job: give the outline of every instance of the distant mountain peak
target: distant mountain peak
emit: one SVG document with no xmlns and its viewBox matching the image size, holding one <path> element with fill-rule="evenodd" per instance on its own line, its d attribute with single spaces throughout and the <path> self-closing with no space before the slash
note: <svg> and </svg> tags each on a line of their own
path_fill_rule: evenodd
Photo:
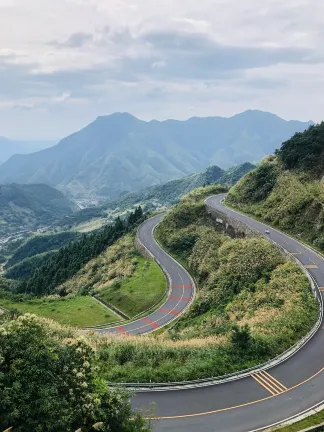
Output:
<svg viewBox="0 0 324 432">
<path fill-rule="evenodd" d="M 116 112 L 108 115 L 98 116 L 96 120 L 97 121 L 116 120 L 135 120 L 140 121 L 140 120 L 131 114 L 127 112 Z"/>
<path fill-rule="evenodd" d="M 26 156 L 13 157 L 1 165 L 0 182 L 37 183 L 44 183 L 63 186 L 67 190 L 75 190 L 75 184 L 81 185 L 85 191 L 91 191 L 98 197 L 114 197 L 126 190 L 132 192 L 200 171 L 212 164 L 224 168 L 240 164 L 248 160 L 258 160 L 271 153 L 296 132 L 300 132 L 309 127 L 307 123 L 286 121 L 270 113 L 254 110 L 250 110 L 230 118 L 218 117 L 196 117 L 186 121 L 143 121 L 126 112 L 120 112 L 105 116 L 101 116 L 81 130 L 67 137 L 54 147 Z M 219 174 L 218 167 L 207 170 L 207 181 Z"/>
</svg>

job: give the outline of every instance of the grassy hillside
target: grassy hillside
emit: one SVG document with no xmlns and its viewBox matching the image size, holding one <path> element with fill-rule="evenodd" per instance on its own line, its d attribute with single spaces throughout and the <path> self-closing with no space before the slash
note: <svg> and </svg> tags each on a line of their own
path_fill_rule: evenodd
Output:
<svg viewBox="0 0 324 432">
<path fill-rule="evenodd" d="M 196 278 L 199 286 L 198 296 L 191 308 L 178 320 L 173 328 L 154 339 L 146 337 L 116 340 L 109 337 L 100 341 L 100 355 L 103 373 L 109 381 L 159 381 L 191 379 L 219 375 L 239 370 L 269 359 L 285 350 L 309 331 L 316 321 L 319 307 L 311 295 L 309 283 L 298 266 L 286 259 L 275 246 L 260 238 L 244 239 L 233 239 L 215 229 L 214 224 L 207 213 L 202 199 L 213 193 L 217 193 L 217 186 L 208 186 L 196 190 L 186 196 L 170 211 L 157 230 L 158 238 L 170 252 L 181 260 Z"/>
<path fill-rule="evenodd" d="M 276 156 L 266 158 L 258 168 L 248 174 L 236 185 L 231 189 L 227 199 L 228 203 L 248 213 L 252 214 L 277 227 L 293 234 L 299 236 L 324 252 L 324 190 L 322 180 L 324 172 L 323 160 L 324 146 L 324 123 L 311 127 L 306 131 L 295 135 L 282 145 L 281 149 L 276 152 Z"/>
<path fill-rule="evenodd" d="M 155 262 L 145 259 L 139 255 L 134 246 L 135 236 L 129 234 L 122 238 L 96 258 L 92 260 L 84 267 L 71 279 L 58 288 L 68 293 L 89 293 L 96 296 L 105 302 L 113 305 L 130 317 L 132 317 L 149 308 L 159 301 L 163 297 L 166 287 L 166 283 L 165 278 L 161 270 Z"/>
<path fill-rule="evenodd" d="M 14 299 L 6 298 L 5 294 L 0 292 L 0 305 L 6 309 L 11 310 L 16 310 L 22 313 L 32 313 L 39 316 L 53 320 L 61 324 L 66 325 L 80 327 L 101 325 L 110 323 L 120 321 L 120 317 L 114 314 L 114 312 L 106 308 L 89 296 L 78 296 L 70 298 L 57 298 L 31 299 L 23 301 L 14 301 Z"/>
</svg>

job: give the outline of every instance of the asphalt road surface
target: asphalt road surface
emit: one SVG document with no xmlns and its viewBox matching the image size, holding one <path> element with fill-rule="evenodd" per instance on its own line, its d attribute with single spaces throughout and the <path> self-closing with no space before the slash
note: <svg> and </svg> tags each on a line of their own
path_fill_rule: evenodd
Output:
<svg viewBox="0 0 324 432">
<path fill-rule="evenodd" d="M 193 282 L 187 271 L 164 251 L 157 243 L 154 238 L 153 233 L 154 228 L 161 222 L 163 215 L 157 215 L 141 225 L 139 232 L 139 238 L 142 243 L 156 259 L 169 276 L 170 284 L 170 290 L 166 302 L 154 312 L 144 317 L 124 325 L 98 330 L 99 333 L 116 333 L 128 335 L 146 334 L 156 330 L 168 324 L 178 317 L 188 306 L 194 297 L 195 289 Z"/>
<path fill-rule="evenodd" d="M 156 416 L 161 418 L 154 422 L 154 431 L 200 432 L 245 432 L 259 430 L 299 414 L 324 401 L 324 331 L 322 322 L 320 329 L 305 346 L 289 359 L 277 366 L 260 373 L 232 382 L 194 389 L 139 393 L 133 398 L 133 408 L 147 409 L 151 402 L 156 402 Z M 246 216 L 237 213 L 223 206 L 221 202 L 223 194 L 207 199 L 208 205 L 241 221 L 250 227 L 263 233 L 268 229 L 270 238 L 294 255 L 312 276 L 318 286 L 320 291 L 324 291 L 324 258 L 297 241 L 269 227 Z M 176 267 L 174 262 L 163 255 L 160 248 L 157 248 L 152 236 L 152 230 L 147 226 L 141 236 L 143 242 L 161 262 L 164 268 L 175 278 L 173 284 L 180 285 L 190 285 L 189 279 L 181 280 L 187 276 Z M 189 296 L 183 289 L 180 295 L 189 297 L 194 293 L 190 290 Z M 176 306 L 177 299 L 169 308 L 181 306 Z M 151 228 L 156 220 L 151 220 Z M 175 292 L 173 296 L 180 296 Z"/>
</svg>

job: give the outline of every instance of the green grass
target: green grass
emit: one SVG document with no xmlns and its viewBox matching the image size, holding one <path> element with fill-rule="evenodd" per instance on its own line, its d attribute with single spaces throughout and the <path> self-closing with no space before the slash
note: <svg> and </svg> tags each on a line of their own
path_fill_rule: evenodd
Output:
<svg viewBox="0 0 324 432">
<path fill-rule="evenodd" d="M 79 327 L 93 326 L 115 322 L 121 319 L 111 311 L 107 309 L 89 296 L 81 296 L 67 299 L 49 300 L 36 299 L 25 302 L 14 302 L 7 299 L 0 299 L 0 306 L 1 306 L 7 309 L 17 309 L 24 313 L 31 313 L 54 320 L 64 325 L 69 325 Z"/>
<path fill-rule="evenodd" d="M 272 429 L 270 430 L 275 430 L 279 432 L 297 432 L 310 427 L 315 426 L 324 422 L 324 411 L 322 411 L 318 413 L 302 420 L 291 425 L 280 428 Z M 324 427 L 320 430 L 324 431 Z"/>
<path fill-rule="evenodd" d="M 164 294 L 166 289 L 166 282 L 164 274 L 158 265 L 153 261 L 148 261 L 142 257 L 137 258 L 138 264 L 135 272 L 131 277 L 121 280 L 120 286 L 114 284 L 100 291 L 97 297 L 109 303 L 110 303 L 122 311 L 131 318 L 142 312 L 150 308 L 160 301 Z"/>
</svg>

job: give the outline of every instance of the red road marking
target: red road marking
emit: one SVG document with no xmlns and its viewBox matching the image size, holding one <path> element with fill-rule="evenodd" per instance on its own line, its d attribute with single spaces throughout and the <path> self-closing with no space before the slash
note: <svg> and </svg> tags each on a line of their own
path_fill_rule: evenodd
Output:
<svg viewBox="0 0 324 432">
<path fill-rule="evenodd" d="M 174 296 L 170 296 L 169 299 L 172 300 L 181 301 L 181 300 L 185 301 L 189 301 L 192 299 L 188 297 L 180 297 Z"/>
<path fill-rule="evenodd" d="M 190 289 L 193 287 L 190 285 L 179 285 L 177 286 L 173 286 L 173 288 L 182 289 Z"/>
<path fill-rule="evenodd" d="M 165 308 L 160 308 L 160 311 L 170 313 L 168 314 L 179 315 L 180 313 L 174 310 L 169 309 Z"/>
<path fill-rule="evenodd" d="M 141 318 L 142 321 L 150 325 L 154 328 L 159 328 L 159 325 L 155 322 L 154 322 L 147 318 Z"/>
<path fill-rule="evenodd" d="M 123 326 L 120 326 L 116 327 L 116 330 L 121 333 L 125 335 L 129 336 L 129 334 Z"/>
</svg>

